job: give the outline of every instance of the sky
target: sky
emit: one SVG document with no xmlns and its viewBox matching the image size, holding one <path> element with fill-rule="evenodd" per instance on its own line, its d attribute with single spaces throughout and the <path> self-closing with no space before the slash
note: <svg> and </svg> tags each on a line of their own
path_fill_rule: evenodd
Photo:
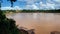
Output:
<svg viewBox="0 0 60 34">
<path fill-rule="evenodd" d="M 4 0 L 2 0 L 2 5 L 1 9 L 4 10 L 12 10 L 10 9 L 17 10 L 21 10 L 25 9 L 30 10 L 47 10 L 56 9 L 60 9 L 60 0 L 16 0 L 18 1 L 14 2 L 13 7 L 9 7 L 11 6 L 10 1 Z"/>
</svg>

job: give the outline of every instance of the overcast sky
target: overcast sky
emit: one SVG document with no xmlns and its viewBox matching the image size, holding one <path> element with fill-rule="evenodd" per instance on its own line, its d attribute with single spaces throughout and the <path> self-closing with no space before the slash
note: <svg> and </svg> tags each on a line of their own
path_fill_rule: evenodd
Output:
<svg viewBox="0 0 60 34">
<path fill-rule="evenodd" d="M 19 9 L 17 10 L 27 9 L 31 9 L 29 10 L 33 9 L 36 10 L 34 9 L 38 10 L 42 10 L 41 9 L 45 10 L 54 9 L 60 9 L 60 0 L 16 0 L 18 1 L 14 2 L 14 4 L 13 8 L 9 6 L 11 6 L 11 5 L 9 1 L 7 3 L 7 0 L 3 0 L 2 7 L 1 9 L 3 10 L 7 10 L 8 8 L 8 10 L 13 9 Z"/>
</svg>

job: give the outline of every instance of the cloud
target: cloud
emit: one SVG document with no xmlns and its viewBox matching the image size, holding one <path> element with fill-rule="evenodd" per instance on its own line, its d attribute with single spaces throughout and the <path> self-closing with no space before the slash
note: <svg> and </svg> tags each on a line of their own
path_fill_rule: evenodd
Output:
<svg viewBox="0 0 60 34">
<path fill-rule="evenodd" d="M 13 8 L 9 7 L 1 7 L 1 10 L 11 10 Z"/>
<path fill-rule="evenodd" d="M 35 10 L 40 9 L 34 4 L 30 5 L 26 5 L 26 8 L 24 9 L 31 9 L 32 10 L 33 9 L 37 9 Z"/>
<path fill-rule="evenodd" d="M 52 0 L 58 3 L 60 3 L 60 0 Z"/>
<path fill-rule="evenodd" d="M 47 9 L 45 10 L 50 9 L 56 9 L 60 8 L 60 0 L 18 0 L 21 1 L 26 1 L 27 3 L 25 7 L 25 9 Z M 59 4 L 56 4 L 57 3 Z"/>
<path fill-rule="evenodd" d="M 36 10 L 41 9 L 45 10 L 46 8 L 46 10 L 53 9 L 60 9 L 60 0 L 18 0 L 18 1 L 22 2 L 20 1 L 26 2 L 26 6 L 23 7 L 25 8 L 21 8 L 18 6 L 16 6 L 12 8 L 13 7 L 2 7 L 3 10 L 8 10 L 6 9 L 10 10 L 13 9 L 14 10 L 19 9 L 17 10 L 28 9 L 38 9 Z"/>
<path fill-rule="evenodd" d="M 23 9 L 18 6 L 16 6 L 12 9 L 18 10 L 22 10 Z"/>
<path fill-rule="evenodd" d="M 42 2 L 40 2 L 40 9 L 55 9 L 55 4 L 51 3 L 47 3 L 45 4 Z"/>
<path fill-rule="evenodd" d="M 16 7 L 1 7 L 1 10 L 21 10 L 23 9 L 18 6 L 14 6 Z"/>
</svg>

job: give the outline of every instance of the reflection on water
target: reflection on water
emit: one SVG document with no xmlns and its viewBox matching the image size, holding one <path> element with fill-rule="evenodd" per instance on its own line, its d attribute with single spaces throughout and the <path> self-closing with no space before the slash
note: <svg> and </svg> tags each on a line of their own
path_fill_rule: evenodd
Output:
<svg viewBox="0 0 60 34">
<path fill-rule="evenodd" d="M 22 27 L 26 27 L 28 29 L 35 29 L 35 33 L 38 34 L 50 34 L 51 31 L 60 31 L 60 15 L 59 14 L 51 13 L 16 13 L 18 14 L 13 14 L 6 17 L 11 18 L 15 20 L 17 25 L 19 25 L 19 27 L 22 26 Z"/>
</svg>

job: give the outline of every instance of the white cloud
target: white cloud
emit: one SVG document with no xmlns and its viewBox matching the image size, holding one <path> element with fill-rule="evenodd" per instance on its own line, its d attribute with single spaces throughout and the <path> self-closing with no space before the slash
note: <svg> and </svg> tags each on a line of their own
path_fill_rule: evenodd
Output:
<svg viewBox="0 0 60 34">
<path fill-rule="evenodd" d="M 22 10 L 23 9 L 18 6 L 16 6 L 12 9 L 18 10 Z"/>
<path fill-rule="evenodd" d="M 33 6 L 32 4 L 33 9 L 39 9 L 37 6 L 33 4 Z"/>
<path fill-rule="evenodd" d="M 52 0 L 58 3 L 60 3 L 60 0 Z"/>
<path fill-rule="evenodd" d="M 34 4 L 30 5 L 26 5 L 26 8 L 24 9 L 31 9 L 32 10 L 33 9 L 37 9 L 35 10 L 40 9 Z"/>
<path fill-rule="evenodd" d="M 17 10 L 24 9 L 60 9 L 60 0 L 17 0 L 20 1 L 25 1 L 27 3 L 25 7 L 26 8 L 21 8 L 18 6 L 12 7 L 14 8 L 10 7 L 2 7 L 3 10 L 8 10 L 6 9 L 10 10 L 13 9 L 14 10 L 19 9 Z M 45 3 L 44 4 L 44 2 L 45 2 Z M 56 4 L 57 3 L 59 4 Z"/>
<path fill-rule="evenodd" d="M 1 7 L 1 10 L 8 10 L 6 9 L 10 10 L 13 8 L 10 7 Z"/>
<path fill-rule="evenodd" d="M 20 1 L 25 1 L 27 3 L 25 9 L 56 9 L 60 8 L 60 0 L 17 0 Z M 38 3 L 39 2 L 41 3 Z M 45 3 L 44 4 L 44 2 L 45 2 Z M 59 4 L 56 4 L 57 3 Z"/>
<path fill-rule="evenodd" d="M 55 9 L 55 4 L 48 3 L 47 2 L 46 7 L 48 7 L 48 9 Z"/>
<path fill-rule="evenodd" d="M 51 3 L 47 3 L 45 4 L 42 2 L 40 2 L 40 9 L 55 9 L 55 4 Z"/>
<path fill-rule="evenodd" d="M 16 7 L 1 7 L 1 10 L 21 10 L 23 9 L 18 6 L 14 6 Z"/>
</svg>

